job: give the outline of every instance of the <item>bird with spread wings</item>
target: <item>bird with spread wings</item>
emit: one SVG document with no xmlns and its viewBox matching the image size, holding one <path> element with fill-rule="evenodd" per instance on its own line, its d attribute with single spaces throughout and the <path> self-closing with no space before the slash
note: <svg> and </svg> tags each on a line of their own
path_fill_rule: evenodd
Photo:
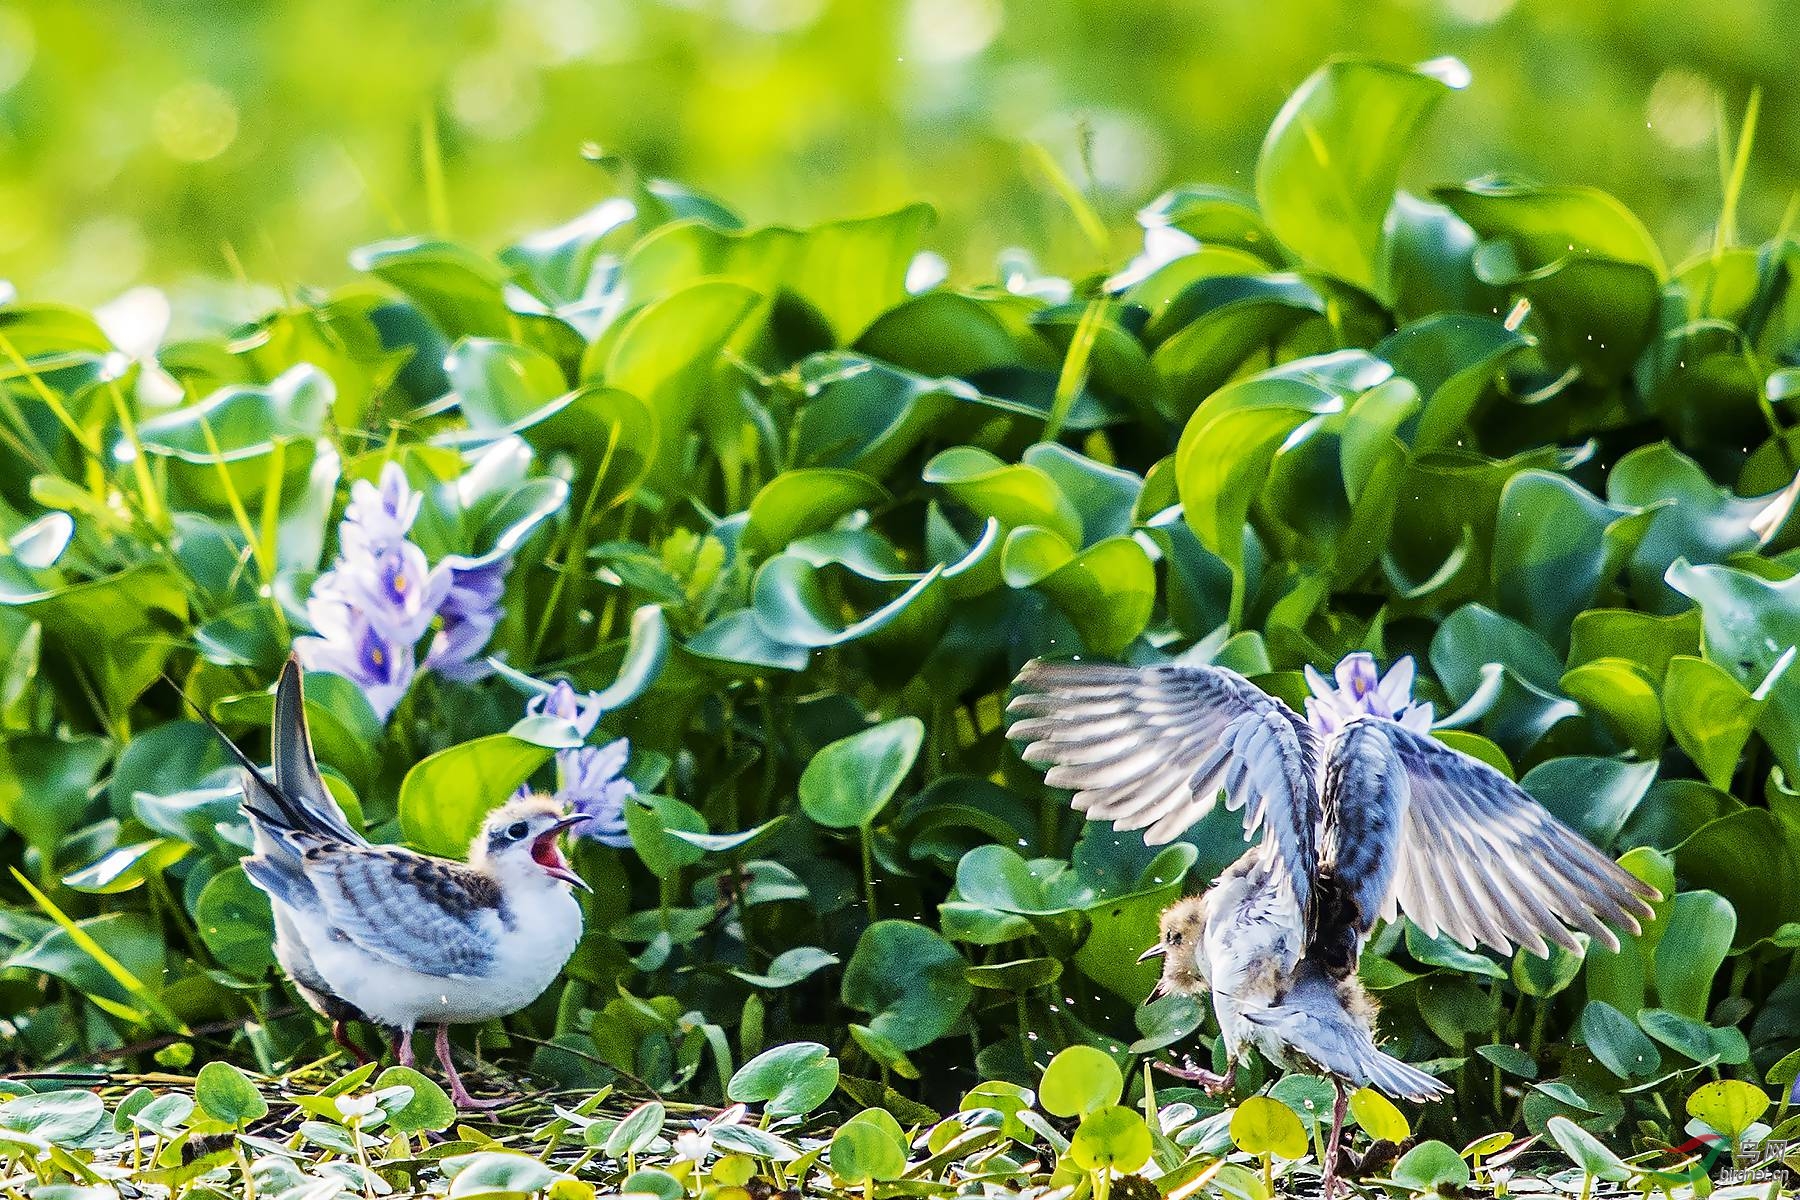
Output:
<svg viewBox="0 0 1800 1200">
<path fill-rule="evenodd" d="M 1180 836 L 1222 798 L 1230 811 L 1242 810 L 1244 837 L 1263 836 L 1207 890 L 1164 913 L 1161 940 L 1144 955 L 1164 958 L 1159 992 L 1210 993 L 1228 1057 L 1224 1076 L 1188 1067 L 1175 1072 L 1216 1091 L 1232 1087 L 1237 1064 L 1252 1046 L 1278 1066 L 1326 1075 L 1338 1095 L 1324 1171 L 1325 1196 L 1331 1198 L 1348 1089 L 1372 1085 L 1392 1095 L 1423 1101 L 1448 1094 L 1447 1085 L 1379 1050 L 1373 1036 L 1374 1006 L 1356 980 L 1356 963 L 1375 922 L 1403 914 L 1426 934 L 1511 954 L 1516 946 L 1545 957 L 1552 943 L 1579 952 L 1578 932 L 1617 950 L 1615 927 L 1637 932 L 1659 892 L 1626 872 L 1496 769 L 1431 737 L 1431 705 L 1411 702 L 1412 661 L 1405 658 L 1381 678 L 1371 655 L 1358 653 L 1339 663 L 1335 686 L 1311 670 L 1307 718 L 1233 671 L 1215 666 L 1124 666 L 1035 660 L 1019 674 L 1009 737 L 1025 743 L 1024 760 L 1049 767 L 1046 783 L 1074 791 L 1073 808 L 1160 845 Z"/>
</svg>

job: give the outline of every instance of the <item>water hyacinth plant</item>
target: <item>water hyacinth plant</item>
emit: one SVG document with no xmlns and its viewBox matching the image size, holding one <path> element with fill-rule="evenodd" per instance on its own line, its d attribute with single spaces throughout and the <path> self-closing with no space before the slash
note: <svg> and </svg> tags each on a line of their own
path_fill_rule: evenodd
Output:
<svg viewBox="0 0 1800 1200">
<path fill-rule="evenodd" d="M 384 465 L 378 485 L 356 480 L 340 531 L 340 554 L 333 568 L 316 579 L 305 608 L 316 633 L 295 639 L 295 649 L 306 668 L 333 672 L 358 684 L 379 719 L 386 721 L 409 689 L 417 671 L 416 646 L 435 621 L 440 623 L 423 666 L 464 682 L 480 678 L 488 669 L 480 654 L 498 622 L 508 559 L 464 570 L 447 560 L 432 568 L 421 548 L 408 538 L 423 501 L 397 462 Z"/>
</svg>

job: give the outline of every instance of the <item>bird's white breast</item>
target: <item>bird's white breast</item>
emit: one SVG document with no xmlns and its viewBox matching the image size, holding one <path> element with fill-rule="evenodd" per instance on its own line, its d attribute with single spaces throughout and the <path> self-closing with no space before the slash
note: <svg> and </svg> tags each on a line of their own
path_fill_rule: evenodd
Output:
<svg viewBox="0 0 1800 1200">
<path fill-rule="evenodd" d="M 496 950 L 487 970 L 477 975 L 447 976 L 432 974 L 426 961 L 415 971 L 372 953 L 337 932 L 315 924 L 304 932 L 314 965 L 336 993 L 378 1022 L 403 1029 L 430 1023 L 478 1023 L 516 1012 L 543 993 L 570 957 L 583 930 L 580 907 L 565 886 L 548 884 L 542 887 L 511 892 L 504 907 L 511 924 L 502 921 L 499 911 L 481 913 L 471 933 L 489 940 Z"/>
</svg>

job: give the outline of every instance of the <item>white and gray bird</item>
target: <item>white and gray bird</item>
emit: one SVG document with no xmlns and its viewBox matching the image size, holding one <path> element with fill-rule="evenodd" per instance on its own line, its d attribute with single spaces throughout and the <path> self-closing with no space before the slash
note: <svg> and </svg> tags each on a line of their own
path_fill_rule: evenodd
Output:
<svg viewBox="0 0 1800 1200">
<path fill-rule="evenodd" d="M 1229 810 L 1243 809 L 1244 837 L 1263 836 L 1204 893 L 1176 904 L 1164 915 L 1161 940 L 1144 955 L 1165 958 L 1160 990 L 1211 995 L 1230 1065 L 1223 1076 L 1190 1068 L 1175 1072 L 1216 1091 L 1232 1086 L 1237 1065 L 1252 1046 L 1277 1065 L 1330 1077 L 1338 1096 L 1323 1176 L 1329 1200 L 1349 1088 L 1372 1086 L 1397 1097 L 1426 1101 L 1449 1093 L 1443 1082 L 1380 1051 L 1373 1036 L 1374 1007 L 1356 980 L 1356 963 L 1375 922 L 1403 913 L 1426 934 L 1509 953 L 1517 946 L 1544 957 L 1552 943 L 1580 952 L 1577 930 L 1616 950 L 1615 926 L 1636 932 L 1659 892 L 1626 872 L 1497 770 L 1430 737 L 1431 706 L 1411 704 L 1411 659 L 1379 678 L 1372 656 L 1356 653 L 1338 665 L 1336 688 L 1312 671 L 1308 720 L 1237 673 L 1214 666 L 1121 666 L 1033 661 L 1019 674 L 1009 737 L 1026 742 L 1024 760 L 1049 767 L 1046 783 L 1074 790 L 1073 808 L 1160 845 L 1178 837 L 1223 798 Z"/>
<path fill-rule="evenodd" d="M 331 1020 L 362 1019 L 396 1032 L 395 1053 L 402 1065 L 413 1066 L 412 1033 L 420 1023 L 437 1025 L 436 1052 L 458 1107 L 477 1107 L 451 1062 L 448 1026 L 481 1022 L 514 1013 L 536 999 L 558 975 L 580 939 L 583 920 L 571 887 L 587 888 L 556 846 L 559 834 L 587 817 L 567 814 L 549 797 L 532 796 L 511 800 L 491 813 L 471 844 L 468 863 L 430 856 L 397 846 L 372 844 L 345 821 L 318 771 L 305 724 L 300 665 L 290 659 L 276 688 L 273 783 L 245 759 L 243 807 L 252 826 L 255 853 L 242 861 L 250 880 L 269 895 L 275 916 L 277 958 L 304 997 Z"/>
</svg>

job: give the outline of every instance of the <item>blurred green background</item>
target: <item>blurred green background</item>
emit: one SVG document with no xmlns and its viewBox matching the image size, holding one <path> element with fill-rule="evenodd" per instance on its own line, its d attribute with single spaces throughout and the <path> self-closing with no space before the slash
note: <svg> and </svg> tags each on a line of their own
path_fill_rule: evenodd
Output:
<svg viewBox="0 0 1800 1200">
<path fill-rule="evenodd" d="M 1751 239 L 1774 232 L 1800 170 L 1800 72 L 1793 66 L 1790 0 L 1258 0 L 1253 2 L 1050 0 L 265 0 L 9 0 L 0 3 L 0 274 L 28 298 L 98 303 L 141 281 L 182 289 L 208 278 L 330 284 L 347 274 L 347 249 L 394 233 L 447 232 L 486 247 L 577 214 L 607 193 L 608 181 L 580 152 L 589 143 L 715 194 L 755 222 L 803 223 L 928 199 L 942 214 L 933 242 L 962 278 L 986 277 L 1004 246 L 1030 246 L 1045 267 L 1073 275 L 1100 265 L 1027 149 L 1041 144 L 1085 190 L 1125 247 L 1132 210 L 1177 181 L 1248 185 L 1257 147 L 1281 100 L 1327 55 L 1362 52 L 1408 62 L 1453 53 L 1473 69 L 1474 86 L 1446 103 L 1408 171 L 1414 185 L 1497 170 L 1609 188 L 1638 210 L 1676 259 L 1707 238 L 1719 199 L 1718 113 L 1736 129 L 1753 86 L 1763 87 L 1763 115 L 1740 222 Z"/>
</svg>

